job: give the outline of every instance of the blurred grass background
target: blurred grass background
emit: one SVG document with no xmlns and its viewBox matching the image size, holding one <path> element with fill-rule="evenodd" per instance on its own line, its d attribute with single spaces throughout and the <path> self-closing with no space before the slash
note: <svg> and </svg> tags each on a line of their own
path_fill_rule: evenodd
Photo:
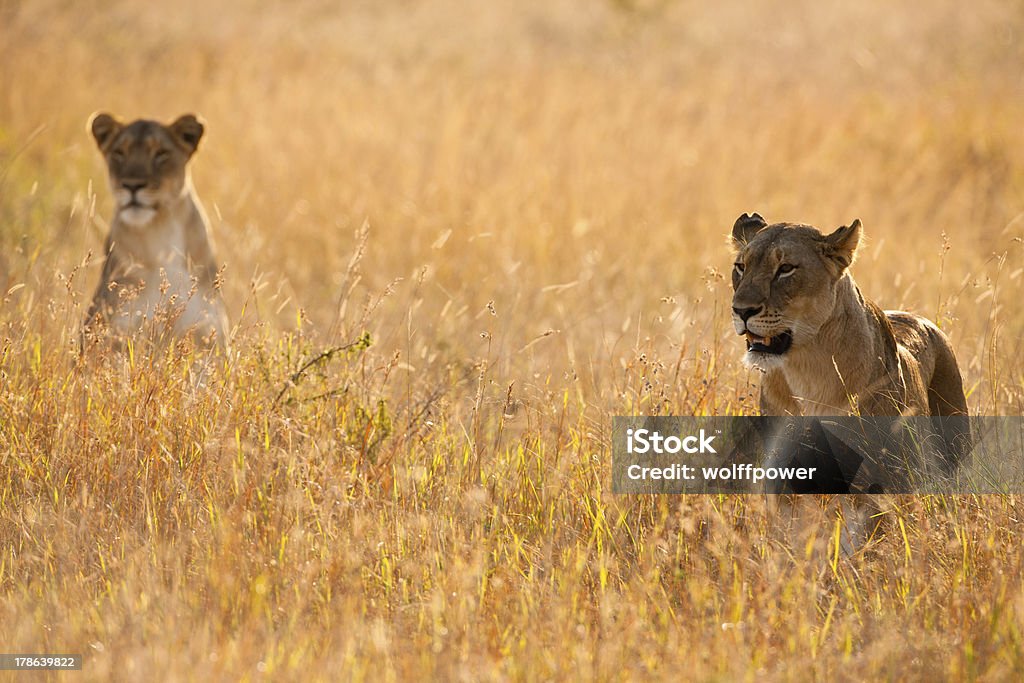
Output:
<svg viewBox="0 0 1024 683">
<path fill-rule="evenodd" d="M 0 561 L 0 644 L 5 651 L 84 651 L 87 678 L 304 677 L 524 679 L 577 676 L 614 679 L 687 670 L 696 678 L 1001 677 L 1022 670 L 1019 513 L 1015 498 L 909 499 L 893 503 L 891 532 L 856 558 L 836 559 L 831 518 L 797 545 L 776 538 L 761 501 L 729 498 L 634 499 L 609 495 L 608 430 L 614 413 L 751 413 L 758 378 L 743 367 L 728 316 L 729 227 L 744 210 L 830 229 L 860 217 L 868 238 L 853 272 L 869 298 L 930 316 L 949 332 L 960 359 L 973 414 L 1024 414 L 1020 290 L 1024 261 L 1024 8 L 1017 2 L 884 3 L 619 1 L 615 2 L 177 2 L 172 9 L 129 2 L 0 1 Z M 197 394 L 180 359 L 148 359 L 86 371 L 75 364 L 78 326 L 95 285 L 111 202 L 102 163 L 84 124 L 96 110 L 167 120 L 192 110 L 208 123 L 192 172 L 227 266 L 225 294 L 236 329 L 233 367 Z M 368 333 L 374 342 L 327 357 L 289 384 L 308 360 Z"/>
</svg>

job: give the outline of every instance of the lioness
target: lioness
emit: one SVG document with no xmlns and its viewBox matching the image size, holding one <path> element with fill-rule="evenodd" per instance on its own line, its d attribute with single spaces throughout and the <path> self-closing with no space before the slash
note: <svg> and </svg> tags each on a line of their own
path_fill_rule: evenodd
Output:
<svg viewBox="0 0 1024 683">
<path fill-rule="evenodd" d="M 764 373 L 760 389 L 760 408 L 762 415 L 825 416 L 958 416 L 935 421 L 942 440 L 940 470 L 950 474 L 970 447 L 970 428 L 960 372 L 948 337 L 927 319 L 902 311 L 884 311 L 864 297 L 849 272 L 863 232 L 859 219 L 826 235 L 808 225 L 781 223 L 770 225 L 757 213 L 738 217 L 731 234 L 736 254 L 732 278 L 734 292 L 732 303 L 735 331 L 746 336 L 746 362 Z M 876 505 L 857 498 L 852 507 L 841 501 L 848 521 L 841 541 L 845 552 L 852 552 L 869 534 L 870 525 L 864 515 Z M 902 478 L 883 467 L 870 470 L 860 486 L 846 491 L 884 492 L 890 484 Z M 797 457 L 792 451 L 773 455 L 782 459 Z M 784 487 L 776 492 L 793 491 Z"/>
<path fill-rule="evenodd" d="M 732 232 L 736 255 L 732 276 L 734 294 L 732 303 L 735 331 L 747 338 L 746 362 L 764 371 L 760 400 L 762 413 L 770 415 L 967 415 L 967 407 L 958 366 L 948 337 L 924 317 L 900 311 L 884 311 L 864 297 L 849 272 L 863 231 L 859 219 L 827 235 L 808 225 L 784 223 L 770 225 L 757 213 L 739 217 Z"/>
<path fill-rule="evenodd" d="M 104 249 L 105 261 L 101 278 L 85 321 L 87 335 L 102 324 L 117 337 L 131 336 L 146 327 L 157 339 L 190 337 L 202 347 L 226 347 L 227 316 L 217 281 L 218 271 L 206 215 L 192 187 L 188 165 L 204 132 L 204 126 L 193 114 L 185 114 L 169 125 L 143 119 L 126 124 L 103 112 L 92 116 L 89 127 L 107 165 L 116 207 Z"/>
</svg>

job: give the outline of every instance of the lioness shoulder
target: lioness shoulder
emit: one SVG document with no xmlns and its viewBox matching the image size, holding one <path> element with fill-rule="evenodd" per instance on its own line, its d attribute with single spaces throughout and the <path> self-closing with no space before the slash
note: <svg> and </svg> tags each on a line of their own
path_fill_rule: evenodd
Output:
<svg viewBox="0 0 1024 683">
<path fill-rule="evenodd" d="M 203 347 L 226 345 L 227 318 L 217 279 L 218 271 L 208 221 L 191 183 L 188 164 L 197 149 L 205 127 L 193 114 L 183 115 L 168 126 L 148 119 L 125 123 L 106 113 L 93 115 L 88 126 L 106 162 L 115 208 L 105 246 L 102 274 L 86 318 L 86 335 L 95 335 L 100 329 L 119 338 L 144 332 L 152 338 L 175 339 L 190 336 Z"/>
</svg>

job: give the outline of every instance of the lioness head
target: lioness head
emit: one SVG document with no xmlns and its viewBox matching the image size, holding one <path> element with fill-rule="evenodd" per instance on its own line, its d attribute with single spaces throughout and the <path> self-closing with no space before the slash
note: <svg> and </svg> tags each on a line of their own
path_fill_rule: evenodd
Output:
<svg viewBox="0 0 1024 683">
<path fill-rule="evenodd" d="M 747 337 L 746 363 L 765 369 L 777 365 L 793 350 L 812 343 L 820 328 L 832 315 L 836 302 L 837 287 L 851 264 L 861 235 L 861 225 L 859 219 L 827 235 L 808 225 L 781 223 L 770 225 L 757 213 L 750 216 L 744 213 L 734 224 L 732 235 L 736 256 L 732 274 L 734 293 L 732 304 L 734 326 L 737 333 Z"/>
<path fill-rule="evenodd" d="M 196 150 L 204 131 L 203 124 L 192 114 L 183 115 L 168 126 L 154 121 L 140 120 L 125 124 L 105 112 L 92 116 L 89 127 L 107 164 L 112 191 L 117 205 L 117 216 L 130 226 L 142 226 L 150 222 L 162 206 L 182 196 L 187 190 L 186 165 Z"/>
</svg>

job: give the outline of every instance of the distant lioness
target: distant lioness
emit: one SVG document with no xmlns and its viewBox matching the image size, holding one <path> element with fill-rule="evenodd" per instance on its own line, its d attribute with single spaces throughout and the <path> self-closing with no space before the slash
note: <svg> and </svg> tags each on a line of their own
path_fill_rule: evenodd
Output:
<svg viewBox="0 0 1024 683">
<path fill-rule="evenodd" d="M 746 362 L 764 371 L 760 400 L 762 413 L 770 415 L 967 415 L 967 407 L 957 362 L 948 338 L 929 320 L 907 312 L 884 311 L 864 297 L 849 272 L 863 231 L 859 219 L 826 236 L 811 226 L 786 223 L 770 225 L 757 214 L 738 218 L 732 232 L 736 255 L 733 271 L 733 319 L 736 332 L 747 337 Z"/>
<path fill-rule="evenodd" d="M 217 281 L 218 271 L 206 215 L 193 189 L 187 167 L 204 133 L 204 126 L 193 114 L 185 114 L 169 125 L 143 119 L 126 124 L 103 112 L 92 116 L 89 127 L 106 162 L 116 206 L 104 250 L 105 260 L 101 278 L 86 318 L 85 329 L 87 336 L 102 328 L 119 339 L 146 330 L 154 340 L 191 336 L 200 347 L 226 347 L 227 317 Z"/>
</svg>

